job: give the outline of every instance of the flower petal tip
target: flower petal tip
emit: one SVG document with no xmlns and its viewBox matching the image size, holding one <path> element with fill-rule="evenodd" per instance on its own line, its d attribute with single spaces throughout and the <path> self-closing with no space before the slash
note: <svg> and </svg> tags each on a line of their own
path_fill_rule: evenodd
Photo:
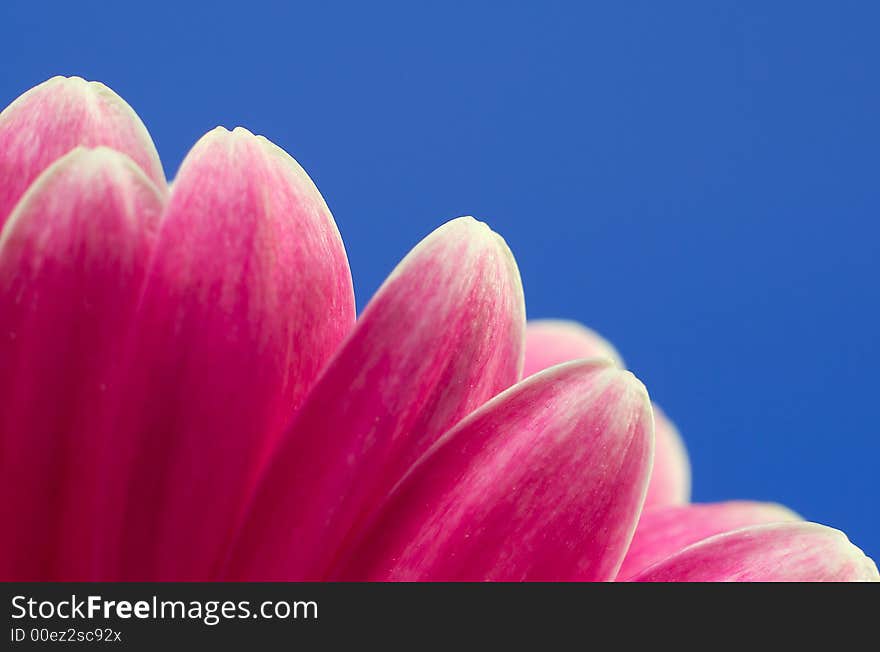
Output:
<svg viewBox="0 0 880 652">
<path fill-rule="evenodd" d="M 714 581 L 800 582 L 873 582 L 880 581 L 876 564 L 860 549 L 851 543 L 843 532 L 817 523 L 801 522 L 788 522 L 752 526 L 714 536 L 694 544 L 646 569 L 635 577 L 634 581 L 687 581 L 691 582 Z"/>
<path fill-rule="evenodd" d="M 75 179 L 76 197 L 80 202 L 90 194 L 99 197 L 111 187 L 118 193 L 144 192 L 152 196 L 146 202 L 155 207 L 163 207 L 164 195 L 138 165 L 126 155 L 105 146 L 93 147 L 77 146 L 52 163 L 29 187 L 15 207 L 0 233 L 0 243 L 16 234 L 15 223 L 25 215 L 31 216 L 33 201 L 40 198 L 59 176 Z M 144 220 L 147 231 L 156 231 L 160 218 L 160 211 L 144 209 L 137 217 Z M 121 212 L 119 216 L 130 219 L 136 216 Z"/>
<path fill-rule="evenodd" d="M 619 394 L 620 408 L 644 413 L 644 417 L 652 424 L 651 431 L 653 432 L 654 416 L 650 396 L 646 386 L 632 371 L 619 367 L 612 358 L 600 357 L 575 361 L 575 363 L 587 367 L 600 368 L 602 376 L 609 387 L 616 388 Z"/>
<path fill-rule="evenodd" d="M 645 507 L 623 564 L 618 574 L 618 580 L 626 580 L 664 559 L 691 545 L 716 535 L 756 525 L 784 522 L 793 522 L 802 520 L 797 514 L 779 504 L 747 501 L 733 501 L 703 504 L 651 504 L 652 492 L 656 492 L 657 474 L 662 472 L 663 462 L 656 459 L 661 455 L 662 442 L 658 442 L 655 452 L 655 463 Z"/>
<path fill-rule="evenodd" d="M 524 375 L 529 376 L 545 368 L 573 359 L 600 357 L 609 359 L 618 366 L 625 367 L 623 358 L 611 343 L 596 332 L 575 321 L 556 319 L 541 319 L 528 321 L 526 340 L 526 355 Z"/>
<path fill-rule="evenodd" d="M 456 237 L 473 239 L 477 241 L 497 241 L 499 238 L 503 243 L 503 239 L 491 229 L 487 223 L 477 219 L 475 217 L 467 215 L 451 219 L 434 230 L 425 240 L 426 241 L 436 234 L 438 237 L 442 235 L 449 237 L 456 236 Z"/>
<path fill-rule="evenodd" d="M 164 173 L 155 147 L 144 124 L 130 106 L 107 86 L 78 77 L 58 77 L 50 79 L 25 92 L 0 113 L 0 225 L 6 219 L 32 182 L 50 165 L 77 146 L 95 147 L 103 145 L 127 155 L 140 167 L 160 190 L 165 192 L 166 184 Z"/>
<path fill-rule="evenodd" d="M 324 200 L 313 181 L 305 170 L 291 154 L 264 136 L 255 134 L 245 127 L 239 126 L 230 129 L 219 125 L 203 135 L 192 148 L 184 163 L 197 158 L 204 152 L 209 151 L 217 153 L 221 152 L 223 147 L 229 156 L 235 156 L 234 152 L 250 152 L 258 156 L 266 156 L 270 160 L 274 159 L 282 162 L 286 172 L 293 172 L 300 185 L 323 210 L 330 213 Z M 333 221 L 334 230 L 338 236 L 338 229 Z"/>
</svg>

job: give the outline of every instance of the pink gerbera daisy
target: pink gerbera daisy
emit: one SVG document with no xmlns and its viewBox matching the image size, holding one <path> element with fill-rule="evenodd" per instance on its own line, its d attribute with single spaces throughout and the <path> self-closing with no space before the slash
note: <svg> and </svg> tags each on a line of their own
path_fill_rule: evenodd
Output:
<svg viewBox="0 0 880 652">
<path fill-rule="evenodd" d="M 147 131 L 132 109 L 108 88 L 76 78 L 54 78 L 18 97 L 0 116 L 0 523 L 0 579 L 14 580 L 877 580 L 877 567 L 838 530 L 807 522 L 781 506 L 747 502 L 689 505 L 690 470 L 682 439 L 609 343 L 572 322 L 525 322 L 523 291 L 515 262 L 503 239 L 472 217 L 452 220 L 425 238 L 398 265 L 356 321 L 351 276 L 341 237 L 325 202 L 303 169 L 279 147 L 243 129 L 211 131 L 196 144 L 169 185 Z"/>
</svg>

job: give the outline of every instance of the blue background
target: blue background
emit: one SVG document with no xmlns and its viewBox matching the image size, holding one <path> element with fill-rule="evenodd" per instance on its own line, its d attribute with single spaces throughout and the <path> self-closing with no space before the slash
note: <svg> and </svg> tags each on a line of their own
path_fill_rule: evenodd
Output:
<svg viewBox="0 0 880 652">
<path fill-rule="evenodd" d="M 734 2 L 500 3 L 165 2 L 46 2 L 3 0 L 0 4 L 0 106 L 53 74 L 75 74 L 106 82 L 133 105 L 151 130 L 170 177 L 199 135 L 216 125 L 243 125 L 275 141 L 299 159 L 323 192 L 344 235 L 361 308 L 401 256 L 436 225 L 461 214 L 475 214 L 505 236 L 520 263 L 530 317 L 575 317 L 607 335 L 680 427 L 692 455 L 695 499 L 706 501 L 738 497 L 782 501 L 809 518 L 842 528 L 872 556 L 880 558 L 878 396 L 880 309 L 878 305 L 880 102 L 880 10 L 875 3 Z"/>
</svg>

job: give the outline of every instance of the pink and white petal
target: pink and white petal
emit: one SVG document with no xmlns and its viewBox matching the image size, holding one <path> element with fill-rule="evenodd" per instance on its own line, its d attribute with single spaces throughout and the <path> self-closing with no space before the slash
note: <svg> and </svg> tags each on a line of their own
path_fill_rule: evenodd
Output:
<svg viewBox="0 0 880 652">
<path fill-rule="evenodd" d="M 420 243 L 395 269 L 366 308 L 355 329 L 311 393 L 267 471 L 224 571 L 227 578 L 259 580 L 322 579 L 342 544 L 412 465 L 446 430 L 491 397 L 516 382 L 521 371 L 525 322 L 522 289 L 517 267 L 504 241 L 485 225 L 471 218 L 460 218 L 443 225 Z"/>
<path fill-rule="evenodd" d="M 745 501 L 731 501 L 721 503 L 645 508 L 626 556 L 618 574 L 618 580 L 627 580 L 656 563 L 676 553 L 690 545 L 716 535 L 750 526 L 770 523 L 799 521 L 800 517 L 790 510 L 777 504 Z"/>
<path fill-rule="evenodd" d="M 131 482 L 129 515 L 121 548 L 123 577 L 130 579 L 208 579 L 253 486 L 259 468 L 327 362 L 355 322 L 354 298 L 349 267 L 341 238 L 323 198 L 301 167 L 277 146 L 240 128 L 230 132 L 219 127 L 202 138 L 187 156 L 174 183 L 139 314 L 136 367 L 121 432 L 141 442 L 138 467 Z"/>
<path fill-rule="evenodd" d="M 128 441 L 117 437 L 111 426 L 113 408 L 121 398 L 126 343 L 164 205 L 159 190 L 130 159 L 112 150 L 76 148 L 48 168 L 32 186 L 8 220 L 0 236 L 0 417 L 0 519 L 7 526 L 0 544 L 0 577 L 4 580 L 104 580 L 113 576 L 109 546 L 115 541 L 113 527 L 122 509 Z"/>
<path fill-rule="evenodd" d="M 814 523 L 797 522 L 754 526 L 715 536 L 699 542 L 653 565 L 634 577 L 632 581 L 748 581 L 769 582 L 880 581 L 876 565 L 840 531 Z"/>
<path fill-rule="evenodd" d="M 611 344 L 600 335 L 576 322 L 560 320 L 538 320 L 529 322 L 527 326 L 525 366 L 524 376 L 528 376 L 550 366 L 575 359 L 601 357 L 608 358 L 620 367 L 624 366 L 621 356 Z M 677 429 L 658 406 L 654 405 L 655 431 L 655 457 L 646 506 L 688 503 L 690 498 L 691 480 L 690 463 L 684 443 Z"/>
<path fill-rule="evenodd" d="M 526 377 L 555 365 L 578 359 L 587 359 L 597 357 L 608 358 L 619 366 L 624 367 L 622 358 L 616 349 L 605 339 L 594 331 L 574 321 L 545 319 L 546 320 L 530 320 L 527 325 L 526 336 L 526 350 L 523 376 Z"/>
<path fill-rule="evenodd" d="M 52 163 L 78 146 L 90 148 L 105 146 L 128 155 L 164 193 L 165 178 L 156 149 L 144 125 L 129 105 L 111 90 L 102 84 L 77 78 L 54 77 L 26 92 L 0 113 L 0 228 L 30 184 Z"/>
<path fill-rule="evenodd" d="M 691 494 L 691 468 L 686 448 L 677 428 L 658 406 L 654 403 L 655 434 L 656 440 L 654 466 L 646 500 L 646 507 L 687 504 Z"/>
<path fill-rule="evenodd" d="M 613 580 L 632 536 L 646 492 L 652 456 L 652 415 L 646 390 L 635 377 L 602 359 L 564 364 L 528 378 L 482 407 L 450 431 L 406 476 L 369 529 L 339 567 L 333 579 L 358 580 L 525 581 Z"/>
</svg>

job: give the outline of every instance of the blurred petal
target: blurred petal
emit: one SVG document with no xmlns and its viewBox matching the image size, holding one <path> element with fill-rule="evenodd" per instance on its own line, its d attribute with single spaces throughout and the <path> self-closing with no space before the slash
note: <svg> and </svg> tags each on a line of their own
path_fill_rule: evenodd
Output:
<svg viewBox="0 0 880 652">
<path fill-rule="evenodd" d="M 722 503 L 661 507 L 652 509 L 646 508 L 642 515 L 618 576 L 619 580 L 625 580 L 692 544 L 715 535 L 753 525 L 800 520 L 797 514 L 778 504 L 741 501 L 731 501 Z"/>
<path fill-rule="evenodd" d="M 0 520 L 6 525 L 0 547 L 0 580 L 92 580 L 110 575 L 108 548 L 113 543 L 112 514 L 119 514 L 125 479 L 124 464 L 126 440 L 119 440 L 109 425 L 110 411 L 120 398 L 125 343 L 148 264 L 162 210 L 162 195 L 129 158 L 108 149 L 87 150 L 78 147 L 42 173 L 6 223 L 0 238 L 0 419 Z"/>
<path fill-rule="evenodd" d="M 624 367 L 622 358 L 609 342 L 593 331 L 575 322 L 559 320 L 528 321 L 524 377 L 550 366 L 575 359 L 601 357 L 608 358 L 619 366 Z M 651 480 L 645 506 L 681 504 L 690 501 L 691 469 L 686 449 L 679 433 L 660 408 L 654 405 L 655 440 L 655 456 Z"/>
<path fill-rule="evenodd" d="M 484 406 L 453 429 L 417 464 L 395 491 L 359 547 L 352 551 L 339 579 L 402 580 L 608 580 L 614 578 L 636 525 L 647 486 L 652 454 L 652 419 L 648 394 L 635 377 L 603 360 L 571 362 L 528 378 Z"/>
<path fill-rule="evenodd" d="M 611 344 L 597 333 L 576 322 L 563 320 L 530 320 L 527 325 L 526 336 L 526 352 L 523 376 L 527 377 L 542 370 L 558 364 L 578 359 L 587 359 L 597 357 L 608 358 L 620 367 L 624 366 L 621 356 Z"/>
<path fill-rule="evenodd" d="M 653 470 L 645 507 L 686 504 L 690 499 L 691 487 L 691 470 L 688 455 L 683 441 L 676 427 L 658 406 L 654 403 L 655 443 L 655 456 Z"/>
<path fill-rule="evenodd" d="M 635 577 L 632 581 L 757 581 L 764 582 L 863 581 L 880 581 L 876 565 L 848 540 L 842 532 L 822 525 L 800 522 L 753 526 L 705 539 L 654 565 Z"/>
<path fill-rule="evenodd" d="M 503 240 L 482 223 L 462 217 L 439 228 L 419 244 L 392 273 L 362 314 L 353 333 L 329 366 L 299 414 L 263 480 L 226 570 L 233 579 L 317 579 L 323 576 L 343 540 L 439 436 L 468 413 L 517 380 L 522 364 L 524 313 L 522 290 L 516 264 Z"/>
<path fill-rule="evenodd" d="M 78 146 L 91 147 L 105 146 L 128 155 L 163 192 L 165 185 L 165 178 L 156 150 L 144 125 L 129 105 L 104 85 L 79 78 L 54 77 L 21 95 L 0 114 L 0 227 L 29 186 L 49 165 Z"/>
<path fill-rule="evenodd" d="M 298 164 L 278 147 L 242 129 L 229 132 L 219 127 L 201 139 L 184 161 L 173 188 L 139 315 L 137 368 L 140 374 L 133 383 L 122 431 L 142 442 L 137 472 L 133 477 L 123 551 L 123 573 L 125 578 L 206 579 L 224 548 L 261 464 L 325 364 L 354 323 L 354 300 L 348 264 L 338 230 L 318 190 Z"/>
</svg>

